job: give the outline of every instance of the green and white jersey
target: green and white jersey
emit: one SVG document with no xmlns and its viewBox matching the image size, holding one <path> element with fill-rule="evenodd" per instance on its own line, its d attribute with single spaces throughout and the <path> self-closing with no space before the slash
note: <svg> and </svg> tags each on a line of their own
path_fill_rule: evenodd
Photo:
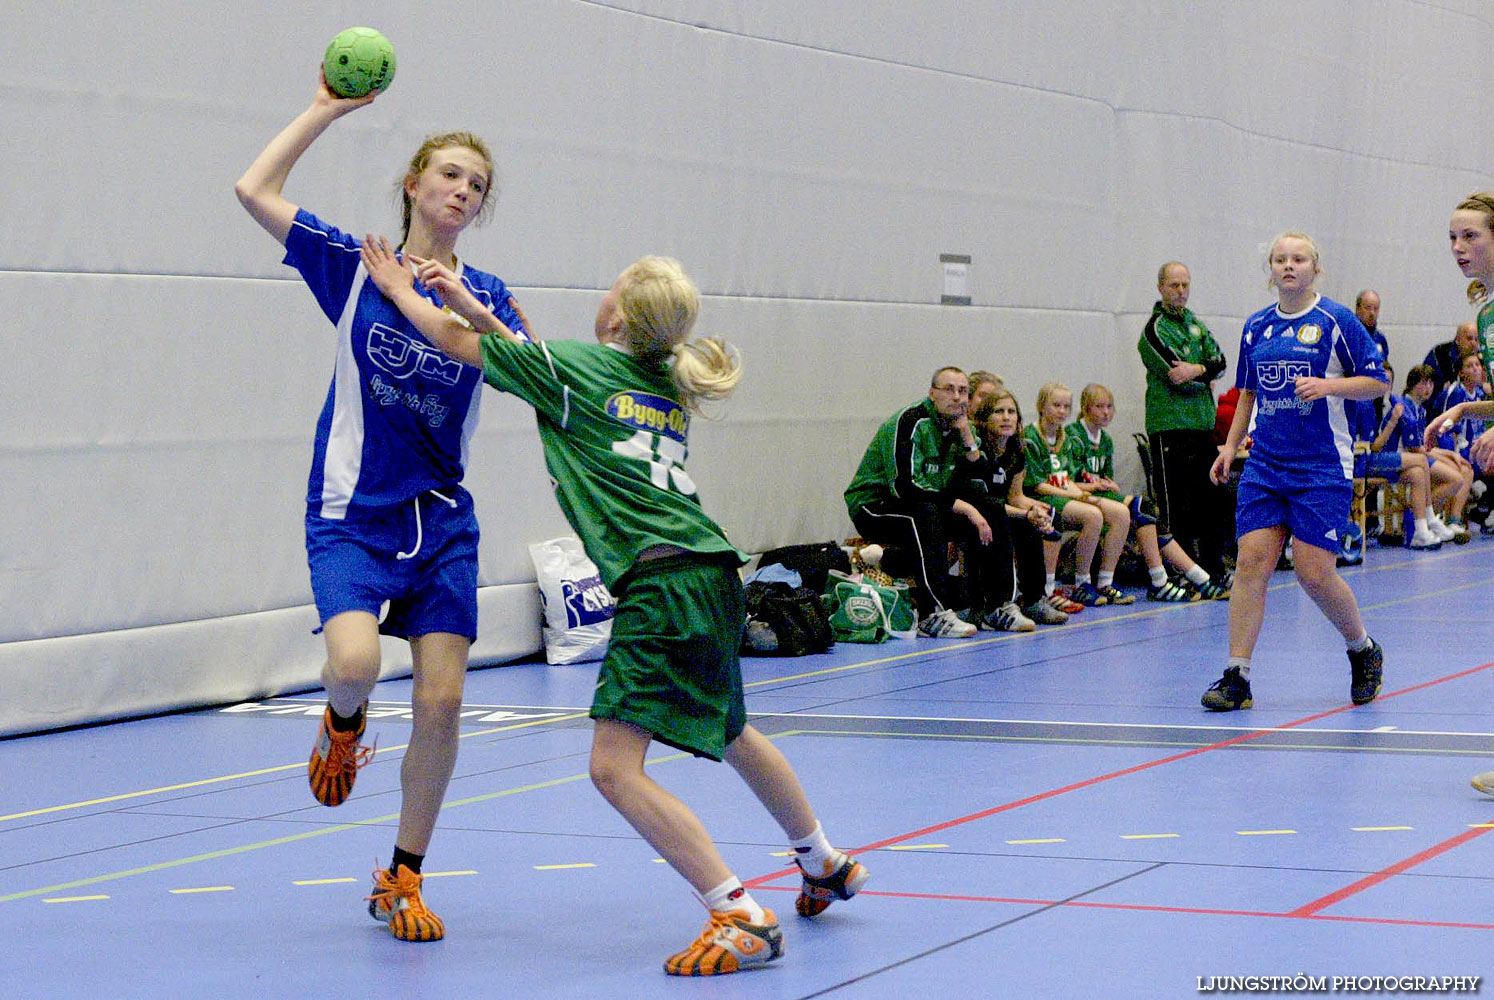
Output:
<svg viewBox="0 0 1494 1000">
<path fill-rule="evenodd" d="M 1494 386 L 1494 335 L 1490 332 L 1494 327 L 1494 301 L 1490 301 L 1479 309 L 1476 320 L 1478 332 L 1478 347 L 1485 371 L 1487 385 Z M 1458 377 L 1454 371 L 1451 382 L 1456 382 Z"/>
<path fill-rule="evenodd" d="M 1068 467 L 1081 475 L 1086 472 L 1095 477 L 1114 479 L 1114 441 L 1105 429 L 1100 429 L 1098 442 L 1090 438 L 1088 430 L 1081 419 L 1066 428 L 1064 445 L 1068 459 Z"/>
<path fill-rule="evenodd" d="M 560 507 L 610 589 L 630 570 L 640 552 L 662 543 L 696 553 L 729 555 L 744 564 L 747 560 L 702 509 L 695 486 L 685 469 L 689 419 L 666 367 L 643 364 L 622 351 L 600 344 L 566 340 L 519 345 L 490 334 L 482 338 L 483 376 L 495 388 L 513 394 L 534 407 L 546 463 Z"/>
</svg>

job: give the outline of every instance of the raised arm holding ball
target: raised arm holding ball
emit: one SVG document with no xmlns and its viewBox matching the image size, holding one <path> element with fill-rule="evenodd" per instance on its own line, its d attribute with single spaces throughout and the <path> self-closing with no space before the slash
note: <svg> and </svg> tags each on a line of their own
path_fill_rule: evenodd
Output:
<svg viewBox="0 0 1494 1000">
<path fill-rule="evenodd" d="M 477 422 L 482 372 L 441 355 L 376 287 L 361 264 L 359 241 L 290 201 L 281 192 L 300 155 L 336 120 L 373 102 L 380 91 L 342 98 L 329 87 L 325 68 L 312 103 L 267 145 L 236 184 L 236 195 L 252 217 L 286 249 L 284 262 L 298 270 L 338 334 L 334 372 L 316 430 L 305 521 L 311 583 L 328 655 L 321 675 L 329 700 L 307 769 L 312 793 L 323 805 L 338 806 L 349 796 L 357 771 L 374 753 L 359 743 L 366 727 L 365 708 L 381 669 L 380 633 L 408 640 L 413 658 L 413 729 L 401 768 L 402 805 L 391 865 L 375 872 L 369 912 L 402 940 L 429 941 L 444 937 L 444 924 L 421 900 L 421 867 L 456 760 L 463 688 L 470 644 L 477 635 L 478 528 L 471 497 L 461 485 L 468 442 Z M 411 159 L 400 180 L 405 254 L 439 263 L 460 289 L 522 335 L 528 327 L 506 286 L 497 276 L 469 267 L 455 255 L 458 237 L 491 206 L 492 157 L 481 139 L 465 131 L 430 136 Z"/>
</svg>

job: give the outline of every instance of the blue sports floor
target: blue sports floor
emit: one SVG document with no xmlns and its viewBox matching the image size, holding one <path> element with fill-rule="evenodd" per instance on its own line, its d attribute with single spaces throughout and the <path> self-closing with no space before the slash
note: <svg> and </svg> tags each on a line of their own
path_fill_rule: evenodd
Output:
<svg viewBox="0 0 1494 1000">
<path fill-rule="evenodd" d="M 442 943 L 399 943 L 364 911 L 370 872 L 392 849 L 409 681 L 381 684 L 369 727 L 380 748 L 342 808 L 321 808 L 308 795 L 304 767 L 322 705 L 317 693 L 0 742 L 0 911 L 13 941 L 0 980 L 14 997 L 359 997 L 652 998 L 1193 997 L 1217 977 L 1432 977 L 1494 974 L 1494 802 L 1468 786 L 1471 774 L 1494 767 L 1492 575 L 1494 540 L 1430 553 L 1370 548 L 1365 566 L 1344 571 L 1386 653 L 1385 688 L 1376 703 L 1352 708 L 1342 643 L 1286 572 L 1276 574 L 1253 672 L 1254 710 L 1210 715 L 1197 701 L 1223 667 L 1226 603 L 1087 609 L 1067 625 L 1031 634 L 849 646 L 809 658 L 744 660 L 749 710 L 794 762 L 834 843 L 857 853 L 873 874 L 866 891 L 809 922 L 792 914 L 796 884 L 776 828 L 729 769 L 656 748 L 652 772 L 696 808 L 733 868 L 784 921 L 785 957 L 762 970 L 708 980 L 673 980 L 659 965 L 700 931 L 705 913 L 679 878 L 608 808 L 586 778 L 593 665 L 518 664 L 472 672 L 461 756 L 427 865 L 426 899 L 448 925 Z"/>
</svg>

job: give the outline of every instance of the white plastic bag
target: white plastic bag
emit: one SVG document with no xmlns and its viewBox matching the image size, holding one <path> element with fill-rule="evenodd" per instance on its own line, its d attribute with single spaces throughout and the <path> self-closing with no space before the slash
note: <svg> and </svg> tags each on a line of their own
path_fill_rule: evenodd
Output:
<svg viewBox="0 0 1494 1000">
<path fill-rule="evenodd" d="M 561 664 L 600 660 L 605 656 L 616 603 L 601 581 L 597 567 L 586 555 L 579 540 L 571 535 L 529 545 L 530 555 L 535 567 L 544 617 L 542 631 L 548 664 Z"/>
</svg>

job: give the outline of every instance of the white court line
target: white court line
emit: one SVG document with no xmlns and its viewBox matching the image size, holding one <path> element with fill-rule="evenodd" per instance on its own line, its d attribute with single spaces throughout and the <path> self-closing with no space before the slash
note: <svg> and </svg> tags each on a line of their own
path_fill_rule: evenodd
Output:
<svg viewBox="0 0 1494 1000">
<path fill-rule="evenodd" d="M 835 720 L 854 719 L 877 721 L 911 721 L 922 722 L 1070 726 L 1077 727 L 1193 730 L 1227 732 L 1300 732 L 1358 734 L 1382 734 L 1390 730 L 1399 735 L 1438 736 L 1458 736 L 1494 738 L 1494 732 L 1432 731 L 1409 730 L 1382 726 L 1364 729 L 1308 728 L 1300 727 L 1239 726 L 1235 727 L 1188 724 L 1068 721 L 1060 720 L 871 715 L 850 715 L 777 712 L 773 713 L 748 713 L 753 717 L 774 717 Z"/>
</svg>

